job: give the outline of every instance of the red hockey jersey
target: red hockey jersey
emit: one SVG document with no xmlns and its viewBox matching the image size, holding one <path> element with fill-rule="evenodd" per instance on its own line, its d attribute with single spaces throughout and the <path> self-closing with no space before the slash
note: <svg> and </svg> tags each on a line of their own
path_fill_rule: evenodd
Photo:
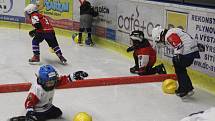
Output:
<svg viewBox="0 0 215 121">
<path fill-rule="evenodd" d="M 35 31 L 40 32 L 53 32 L 54 30 L 52 26 L 48 20 L 45 16 L 39 13 L 35 12 L 36 13 L 32 13 L 30 17 L 31 19 L 32 26 L 36 27 L 35 26 L 35 24 L 40 23 L 42 27 L 41 29 L 38 29 Z"/>
<path fill-rule="evenodd" d="M 155 64 L 156 60 L 156 53 L 154 49 L 150 46 L 148 47 L 140 48 L 134 51 L 135 56 L 138 57 L 138 64 L 140 71 L 142 70 L 143 72 L 145 68 L 143 67 L 149 66 L 153 66 Z"/>
</svg>

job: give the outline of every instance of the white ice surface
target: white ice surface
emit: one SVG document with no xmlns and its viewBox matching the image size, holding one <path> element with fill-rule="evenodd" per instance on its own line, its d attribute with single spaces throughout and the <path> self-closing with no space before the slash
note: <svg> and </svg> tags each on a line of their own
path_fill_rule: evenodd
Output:
<svg viewBox="0 0 215 121">
<path fill-rule="evenodd" d="M 195 112 L 202 110 L 205 110 L 215 105 L 215 96 L 197 89 L 194 97 L 185 102 L 184 102 L 179 98 L 174 95 L 169 95 L 163 94 L 161 87 L 161 83 L 153 83 L 149 84 L 138 84 L 114 86 L 66 89 L 56 90 L 56 94 L 53 103 L 62 109 L 65 121 L 71 121 L 75 113 L 80 112 L 86 112 L 93 116 L 93 121 L 178 121 L 189 114 Z M 69 65 L 61 65 L 58 59 L 54 54 L 49 52 L 46 42 L 41 43 L 41 60 L 43 64 L 51 64 L 56 67 L 60 74 L 66 74 L 74 72 L 78 70 L 86 70 L 89 74 L 89 78 L 113 77 L 116 76 L 131 76 L 128 70 L 133 64 L 133 61 L 127 59 L 114 52 L 105 50 L 105 49 L 98 47 L 81 47 L 77 46 L 68 38 L 57 36 L 61 48 L 65 56 L 68 60 Z M 27 31 L 12 29 L 0 28 L 0 72 L 0 84 L 11 83 L 18 83 L 22 82 L 35 81 L 34 73 L 37 72 L 39 65 L 29 65 L 27 61 L 32 55 L 31 48 L 31 39 L 28 35 Z M 24 108 L 24 101 L 27 95 L 27 92 L 16 93 L 0 93 L 0 121 L 4 121 L 8 118 L 15 115 L 22 115 L 25 113 Z"/>
</svg>

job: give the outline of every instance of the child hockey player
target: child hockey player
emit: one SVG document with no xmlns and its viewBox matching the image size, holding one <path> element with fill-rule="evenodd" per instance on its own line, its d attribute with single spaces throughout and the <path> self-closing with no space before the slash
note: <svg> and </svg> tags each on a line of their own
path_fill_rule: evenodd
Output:
<svg viewBox="0 0 215 121">
<path fill-rule="evenodd" d="M 148 40 L 144 38 L 144 35 L 142 31 L 137 30 L 133 31 L 132 32 L 130 35 L 130 39 L 132 44 L 132 46 L 127 49 L 127 52 L 135 51 L 133 53 L 134 63 L 135 61 L 135 66 L 131 68 L 130 67 L 130 72 L 135 74 L 142 75 L 147 75 L 159 73 L 160 74 L 166 74 L 166 72 L 165 67 L 161 64 L 154 67 L 153 67 L 156 61 L 156 53 L 155 51 L 150 44 Z"/>
<path fill-rule="evenodd" d="M 78 44 L 82 45 L 82 33 L 86 30 L 88 34 L 88 36 L 86 40 L 85 39 L 85 44 L 88 45 L 93 46 L 94 44 L 91 37 L 92 27 L 93 17 L 94 17 L 98 16 L 98 12 L 94 11 L 94 10 L 89 1 L 83 0 L 79 0 L 80 4 L 81 4 L 80 9 L 80 26 L 78 38 Z"/>
<path fill-rule="evenodd" d="M 25 107 L 27 111 L 25 119 L 27 119 L 24 121 L 45 121 L 49 119 L 53 119 L 58 118 L 62 115 L 62 111 L 57 107 L 55 107 L 52 103 L 54 92 L 55 87 L 77 80 L 82 80 L 89 75 L 86 72 L 82 71 L 78 71 L 72 74 L 74 75 L 71 75 L 71 74 L 64 76 L 59 76 L 57 72 L 52 65 L 44 65 L 42 66 L 41 66 L 37 75 L 37 83 L 36 83 L 32 85 L 25 102 Z"/>
<path fill-rule="evenodd" d="M 67 60 L 63 57 L 62 53 L 55 35 L 55 32 L 52 26 L 49 22 L 47 18 L 43 15 L 39 13 L 36 5 L 34 4 L 29 4 L 24 10 L 25 14 L 30 17 L 32 25 L 35 29 L 29 32 L 29 34 L 32 38 L 33 36 L 32 44 L 33 54 L 34 54 L 32 58 L 30 59 L 29 60 L 30 63 L 33 64 L 40 62 L 40 48 L 39 44 L 45 39 L 45 40 L 48 44 L 50 48 L 51 47 L 59 58 L 62 63 L 65 64 L 66 64 Z"/>
<path fill-rule="evenodd" d="M 174 49 L 174 54 L 172 60 L 178 80 L 179 86 L 177 90 L 176 91 L 176 95 L 183 98 L 183 97 L 190 96 L 194 94 L 193 89 L 192 83 L 187 73 L 187 72 L 186 68 L 190 66 L 193 62 L 195 58 L 200 58 L 199 52 L 199 48 L 197 47 L 201 44 L 196 44 L 198 43 L 194 40 L 192 38 L 189 34 L 183 31 L 182 29 L 178 28 L 172 28 L 168 30 L 167 29 L 163 29 L 161 26 L 157 26 L 159 27 L 153 28 L 152 32 L 152 36 L 155 42 L 165 44 L 166 42 L 171 45 Z"/>
</svg>

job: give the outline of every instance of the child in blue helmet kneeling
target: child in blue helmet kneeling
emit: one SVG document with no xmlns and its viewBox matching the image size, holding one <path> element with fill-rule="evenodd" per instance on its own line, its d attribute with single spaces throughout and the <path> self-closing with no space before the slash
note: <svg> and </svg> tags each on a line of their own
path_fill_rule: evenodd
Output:
<svg viewBox="0 0 215 121">
<path fill-rule="evenodd" d="M 76 80 L 82 80 L 89 75 L 86 72 L 82 71 L 78 71 L 74 73 L 71 76 L 71 74 L 63 76 L 59 76 L 57 72 L 52 65 L 44 65 L 42 66 L 41 66 L 37 75 L 37 83 L 33 84 L 30 89 L 26 100 L 25 103 L 25 107 L 27 111 L 26 116 L 26 121 L 45 121 L 49 119 L 54 119 L 60 117 L 62 114 L 62 110 L 61 112 L 60 108 L 54 106 L 52 103 L 53 98 L 54 94 L 54 89 L 59 86 Z"/>
</svg>

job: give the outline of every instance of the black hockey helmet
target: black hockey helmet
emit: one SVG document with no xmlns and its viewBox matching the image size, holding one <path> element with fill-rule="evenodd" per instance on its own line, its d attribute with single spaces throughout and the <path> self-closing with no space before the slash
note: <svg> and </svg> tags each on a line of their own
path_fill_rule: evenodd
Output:
<svg viewBox="0 0 215 121">
<path fill-rule="evenodd" d="M 150 44 L 148 40 L 144 37 L 144 35 L 143 31 L 137 30 L 136 30 L 132 31 L 132 33 L 130 35 L 130 39 L 132 42 L 133 46 L 135 46 L 137 48 L 150 46 Z"/>
<path fill-rule="evenodd" d="M 88 1 L 84 1 L 82 5 L 82 7 L 86 10 L 90 9 L 91 7 L 91 3 Z"/>
<path fill-rule="evenodd" d="M 130 35 L 130 39 L 133 41 L 137 41 L 142 42 L 144 38 L 144 33 L 143 32 L 138 30 L 136 30 L 132 31 L 132 33 Z"/>
</svg>

